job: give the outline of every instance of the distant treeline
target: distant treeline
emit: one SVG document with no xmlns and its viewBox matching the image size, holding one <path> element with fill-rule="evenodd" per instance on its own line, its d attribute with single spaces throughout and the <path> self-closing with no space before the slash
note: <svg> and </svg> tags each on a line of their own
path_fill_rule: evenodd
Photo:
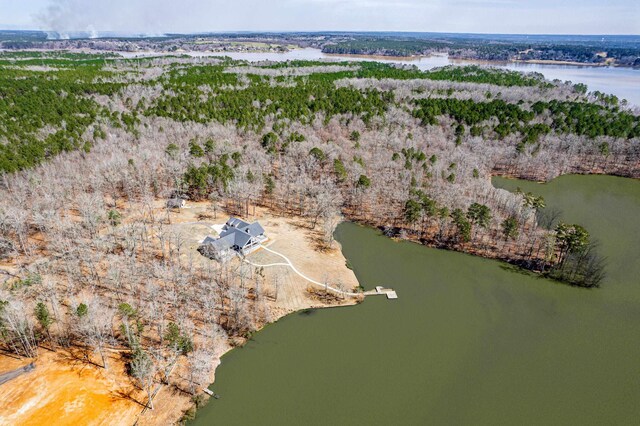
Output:
<svg viewBox="0 0 640 426">
<path fill-rule="evenodd" d="M 437 52 L 444 52 L 455 58 L 497 61 L 520 60 L 542 60 L 567 61 L 594 64 L 604 63 L 608 60 L 614 60 L 615 64 L 627 66 L 640 66 L 640 47 L 635 43 L 622 43 L 566 42 L 558 43 L 550 41 L 537 41 L 532 43 L 496 41 L 489 39 L 413 39 L 385 37 L 376 38 L 366 37 L 357 37 L 337 42 L 329 42 L 322 47 L 323 53 L 336 54 L 350 54 L 396 56 L 406 56 L 425 55 Z"/>
<path fill-rule="evenodd" d="M 204 40 L 219 44 L 218 48 L 228 49 L 236 42 L 248 41 L 287 46 L 312 47 L 319 48 L 325 53 L 391 56 L 396 57 L 426 55 L 436 52 L 446 53 L 455 58 L 461 59 L 494 61 L 531 60 L 565 61 L 589 64 L 614 64 L 620 66 L 640 67 L 640 38 L 636 36 L 586 36 L 453 34 L 427 33 L 285 33 L 190 34 L 169 34 L 163 37 L 136 37 L 114 36 L 95 39 L 84 38 L 80 32 L 68 40 L 47 40 L 47 33 L 36 31 L 0 31 L 0 48 L 14 50 L 43 48 L 48 49 L 90 49 L 127 51 L 146 50 L 172 51 L 177 49 L 202 50 L 211 48 L 206 44 L 196 44 L 193 40 Z"/>
</svg>

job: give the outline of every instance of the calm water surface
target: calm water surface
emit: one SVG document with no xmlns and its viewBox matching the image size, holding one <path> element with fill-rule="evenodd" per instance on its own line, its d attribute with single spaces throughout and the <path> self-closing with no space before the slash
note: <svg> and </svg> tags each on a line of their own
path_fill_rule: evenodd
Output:
<svg viewBox="0 0 640 426">
<path fill-rule="evenodd" d="M 591 91 L 598 90 L 605 93 L 614 94 L 622 99 L 626 99 L 631 103 L 640 107 L 640 70 L 628 68 L 581 66 L 521 63 L 506 63 L 492 63 L 488 65 L 525 72 L 538 72 L 551 80 L 556 79 L 586 84 Z M 319 49 L 305 48 L 303 49 L 294 49 L 284 53 L 266 52 L 230 52 L 222 54 L 217 52 L 189 52 L 185 54 L 195 57 L 218 56 L 225 55 L 237 60 L 258 61 L 314 60 L 359 61 L 374 61 L 388 63 L 398 63 L 414 65 L 423 70 L 454 64 L 466 64 L 475 63 L 471 61 L 455 61 L 450 59 L 445 55 L 439 55 L 407 60 L 375 57 L 340 55 L 329 55 L 322 53 Z M 123 56 L 130 57 L 153 56 L 159 55 L 153 52 L 135 53 L 120 52 Z"/>
<path fill-rule="evenodd" d="M 398 291 L 399 299 L 369 298 L 360 306 L 314 311 L 310 314 L 294 314 L 258 333 L 247 345 L 224 356 L 213 389 L 223 397 L 199 411 L 195 425 L 441 425 L 462 424 L 485 425 L 570 425 L 638 425 L 640 388 L 640 226 L 640 181 L 600 176 L 566 176 L 545 185 L 499 179 L 493 184 L 510 189 L 517 187 L 545 196 L 548 205 L 563 209 L 564 220 L 584 224 L 602 243 L 602 251 L 610 258 L 609 276 L 602 289 L 588 290 L 573 288 L 512 270 L 502 263 L 383 238 L 376 231 L 347 223 L 336 231 L 344 252 L 364 288 L 387 284 Z"/>
</svg>

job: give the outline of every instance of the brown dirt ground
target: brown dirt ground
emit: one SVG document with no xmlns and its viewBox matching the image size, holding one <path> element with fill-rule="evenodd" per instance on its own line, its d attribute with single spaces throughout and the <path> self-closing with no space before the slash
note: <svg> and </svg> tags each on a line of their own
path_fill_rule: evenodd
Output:
<svg viewBox="0 0 640 426">
<path fill-rule="evenodd" d="M 335 287 L 337 282 L 341 282 L 348 291 L 355 289 L 359 284 L 353 271 L 346 267 L 346 260 L 341 252 L 339 243 L 334 241 L 332 249 L 322 249 L 320 229 L 311 230 L 307 222 L 299 218 L 276 216 L 265 209 L 258 208 L 255 215 L 242 218 L 249 221 L 258 220 L 264 228 L 268 239 L 264 244 L 273 250 L 284 255 L 291 260 L 298 270 L 310 278 L 320 282 L 328 280 L 329 284 Z M 327 306 L 313 301 L 308 295 L 307 288 L 310 283 L 294 273 L 290 268 L 283 266 L 266 267 L 264 271 L 268 285 L 273 282 L 275 275 L 280 277 L 278 300 L 271 303 L 272 312 L 277 314 L 278 318 L 294 311 L 314 307 Z M 229 216 L 218 211 L 217 218 L 201 218 L 206 212 L 206 203 L 189 203 L 187 208 L 171 217 L 174 228 L 181 232 L 187 242 L 183 256 L 201 259 L 197 249 L 202 240 L 208 235 L 217 235 L 210 225 L 223 225 Z M 259 249 L 246 258 L 256 264 L 281 263 L 285 260 L 275 254 Z M 339 304 L 353 304 L 357 300 L 347 299 Z M 239 258 L 231 261 L 235 265 L 239 264 Z"/>
<path fill-rule="evenodd" d="M 110 370 L 105 370 L 96 366 L 76 359 L 68 353 L 63 351 L 53 352 L 40 348 L 40 358 L 36 362 L 36 369 L 0 386 L 0 425 L 43 425 L 47 424 L 70 425 L 130 424 L 143 407 L 137 401 L 144 401 L 144 394 L 133 386 L 126 376 L 124 363 L 117 353 L 110 354 Z M 4 355 L 0 359 L 0 371 L 11 370 L 28 364 L 31 360 L 17 359 Z"/>
<path fill-rule="evenodd" d="M 80 360 L 65 351 L 51 352 L 41 348 L 36 369 L 0 386 L 0 425 L 40 425 L 53 423 L 63 425 L 130 425 L 136 422 L 141 425 L 163 425 L 176 423 L 183 413 L 191 405 L 190 396 L 174 386 L 162 386 L 154 399 L 154 410 L 141 414 L 147 395 L 134 386 L 126 371 L 124 361 L 116 351 L 110 352 L 109 371 Z M 249 221 L 260 220 L 269 239 L 266 243 L 270 248 L 287 256 L 299 271 L 317 281 L 328 280 L 331 286 L 341 282 L 346 290 L 352 290 L 359 284 L 353 272 L 347 266 L 337 241 L 331 250 L 322 250 L 320 230 L 311 230 L 303 219 L 274 216 L 265 209 L 258 208 L 252 216 L 242 218 Z M 308 308 L 356 304 L 360 299 L 351 298 L 323 301 L 311 296 L 307 290 L 310 284 L 287 267 L 275 266 L 264 269 L 268 292 L 275 294 L 274 277 L 279 276 L 280 283 L 277 300 L 269 299 L 269 320 L 274 321 L 291 312 Z M 171 227 L 183 235 L 185 242 L 182 257 L 205 261 L 196 250 L 206 235 L 215 235 L 212 224 L 222 225 L 228 217 L 224 212 L 218 212 L 215 220 L 206 203 L 188 203 L 186 208 L 171 213 Z M 259 249 L 247 258 L 254 263 L 263 264 L 284 262 L 282 258 Z M 0 373 L 27 365 L 31 360 L 19 359 L 0 354 Z M 163 202 L 157 201 L 157 215 L 163 215 Z M 220 356 L 231 348 L 227 345 L 220 345 Z M 175 374 L 178 381 L 184 366 L 178 366 Z M 240 259 L 232 259 L 233 265 L 240 265 Z M 246 264 L 242 267 L 255 270 L 252 266 Z M 212 359 L 215 365 L 220 362 Z"/>
</svg>

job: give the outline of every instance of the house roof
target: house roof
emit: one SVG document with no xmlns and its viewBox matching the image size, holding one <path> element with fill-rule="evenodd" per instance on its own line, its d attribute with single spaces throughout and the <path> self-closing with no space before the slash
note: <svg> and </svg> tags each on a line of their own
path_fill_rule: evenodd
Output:
<svg viewBox="0 0 640 426">
<path fill-rule="evenodd" d="M 210 244 L 214 248 L 219 251 L 223 251 L 232 248 L 235 244 L 235 239 L 234 235 L 226 235 L 226 236 L 215 239 L 211 237 L 206 237 L 202 244 Z"/>
<path fill-rule="evenodd" d="M 216 239 L 210 236 L 208 236 L 203 240 L 202 244 L 210 244 L 217 240 Z"/>
<path fill-rule="evenodd" d="M 241 229 L 243 229 L 251 225 L 249 223 L 242 220 L 234 217 L 230 217 L 226 223 L 227 226 L 230 227 Z"/>
<path fill-rule="evenodd" d="M 220 233 L 220 238 L 206 237 L 202 244 L 209 244 L 215 249 L 219 251 L 226 250 L 235 246 L 242 248 L 250 241 L 252 237 L 256 237 L 264 234 L 264 228 L 257 222 L 255 222 L 250 224 L 238 218 L 230 217 Z"/>
<path fill-rule="evenodd" d="M 253 222 L 255 223 L 250 224 L 245 231 L 253 237 L 255 237 L 264 234 L 265 230 L 263 228 L 258 222 Z"/>
<path fill-rule="evenodd" d="M 220 235 L 220 239 L 224 238 L 228 238 L 233 239 L 235 245 L 241 248 L 245 246 L 250 240 L 252 236 L 246 232 L 242 230 L 235 228 L 231 227 L 223 231 Z"/>
</svg>

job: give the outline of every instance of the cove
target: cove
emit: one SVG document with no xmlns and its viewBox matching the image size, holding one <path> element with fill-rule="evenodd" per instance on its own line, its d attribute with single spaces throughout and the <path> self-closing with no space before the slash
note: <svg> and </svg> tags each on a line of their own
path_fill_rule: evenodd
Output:
<svg viewBox="0 0 640 426">
<path fill-rule="evenodd" d="M 545 197 L 548 206 L 563 209 L 563 221 L 583 224 L 602 244 L 602 252 L 609 257 L 608 276 L 601 289 L 587 290 L 568 286 L 515 270 L 504 263 L 387 239 L 374 230 L 347 222 L 336 230 L 345 255 L 365 289 L 384 284 L 398 290 L 399 299 L 369 298 L 356 307 L 319 310 L 291 315 L 257 333 L 246 346 L 225 355 L 212 388 L 221 396 L 199 411 L 194 425 L 385 425 L 394 424 L 567 425 L 636 424 L 640 415 L 638 374 L 640 315 L 640 226 L 640 181 L 604 176 L 565 176 L 544 185 L 494 178 L 494 185 L 512 190 L 518 187 Z"/>
</svg>

